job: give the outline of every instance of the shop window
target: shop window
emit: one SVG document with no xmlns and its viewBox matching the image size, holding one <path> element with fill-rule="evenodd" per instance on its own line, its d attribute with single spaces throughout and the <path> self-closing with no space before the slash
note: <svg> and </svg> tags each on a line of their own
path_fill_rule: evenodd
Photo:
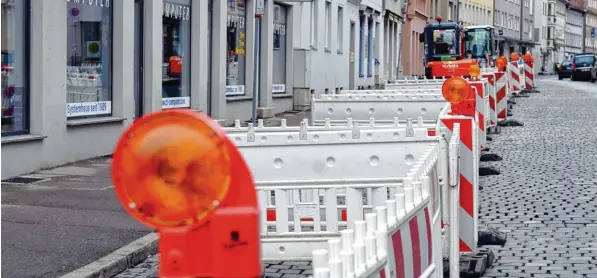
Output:
<svg viewBox="0 0 597 278">
<path fill-rule="evenodd" d="M 190 52 L 191 30 L 190 26 L 191 22 L 191 0 L 169 0 L 163 2 L 162 32 L 163 36 L 162 85 L 162 109 L 175 108 L 185 108 L 190 107 L 190 65 L 191 61 Z"/>
<path fill-rule="evenodd" d="M 22 134 L 28 133 L 28 116 L 29 100 L 28 96 L 27 43 L 28 30 L 27 21 L 28 16 L 27 9 L 28 1 L 20 0 L 1 1 L 1 80 L 2 102 L 1 132 L 2 136 Z"/>
<path fill-rule="evenodd" d="M 286 26 L 286 7 L 274 3 L 273 33 L 273 81 L 272 93 L 286 93 L 286 48 Z"/>
<path fill-rule="evenodd" d="M 111 1 L 105 0 L 101 1 L 67 1 L 67 54 L 66 115 L 68 119 L 104 116 L 108 116 L 112 114 L 112 32 L 113 25 Z"/>
<path fill-rule="evenodd" d="M 246 1 L 242 0 L 237 0 L 235 1 L 229 1 L 228 8 L 227 37 L 226 73 L 226 96 L 241 95 L 245 95 L 245 89 L 246 43 Z"/>
<path fill-rule="evenodd" d="M 373 72 L 372 70 L 373 54 L 372 56 L 373 44 L 373 19 L 369 17 L 368 22 L 368 28 L 367 33 L 368 31 L 367 38 L 368 38 L 367 43 L 367 73 L 368 77 L 372 77 Z"/>
</svg>

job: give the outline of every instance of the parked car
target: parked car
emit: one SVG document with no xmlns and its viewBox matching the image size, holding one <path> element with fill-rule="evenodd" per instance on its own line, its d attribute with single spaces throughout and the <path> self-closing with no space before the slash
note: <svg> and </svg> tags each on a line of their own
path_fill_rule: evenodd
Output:
<svg viewBox="0 0 597 278">
<path fill-rule="evenodd" d="M 561 62 L 559 67 L 558 70 L 558 76 L 559 80 L 562 80 L 564 78 L 569 78 L 571 77 L 572 67 L 572 62 L 570 61 L 564 61 L 562 62 Z"/>
<path fill-rule="evenodd" d="M 572 81 L 583 80 L 591 80 L 591 73 L 594 69 L 596 65 L 596 59 L 595 54 L 589 53 L 583 53 L 575 55 L 572 61 L 572 68 L 571 79 Z"/>
</svg>

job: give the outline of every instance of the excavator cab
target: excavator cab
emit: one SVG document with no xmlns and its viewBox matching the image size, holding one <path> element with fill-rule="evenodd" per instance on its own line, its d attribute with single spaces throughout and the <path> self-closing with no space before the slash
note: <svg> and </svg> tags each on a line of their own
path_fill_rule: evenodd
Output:
<svg viewBox="0 0 597 278">
<path fill-rule="evenodd" d="M 428 78 L 438 77 L 467 74 L 468 70 L 469 61 L 462 63 L 460 60 L 464 59 L 463 51 L 463 46 L 462 42 L 463 30 L 462 26 L 454 22 L 448 22 L 442 23 L 441 16 L 436 17 L 437 23 L 425 25 L 424 32 L 419 36 L 419 41 L 424 44 L 425 72 L 425 76 Z"/>
<path fill-rule="evenodd" d="M 496 47 L 494 44 L 495 40 L 494 27 L 489 25 L 484 25 L 482 26 L 476 26 L 464 27 L 465 55 L 466 58 L 476 59 L 481 68 L 492 67 L 494 66 L 494 62 L 497 57 L 495 51 Z"/>
</svg>

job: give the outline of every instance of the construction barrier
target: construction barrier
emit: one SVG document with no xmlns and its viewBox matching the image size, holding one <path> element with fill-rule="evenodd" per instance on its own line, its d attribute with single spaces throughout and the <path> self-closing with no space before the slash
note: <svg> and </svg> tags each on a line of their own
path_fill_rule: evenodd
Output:
<svg viewBox="0 0 597 278">
<path fill-rule="evenodd" d="M 510 92 L 514 95 L 515 95 L 519 94 L 522 88 L 521 85 L 521 80 L 520 69 L 519 69 L 517 61 L 510 61 L 508 64 L 508 70 L 509 80 L 508 80 Z"/>
<path fill-rule="evenodd" d="M 499 133 L 497 105 L 498 104 L 497 95 L 497 91 L 498 87 L 496 83 L 497 75 L 498 71 L 490 71 L 492 72 L 487 71 L 482 73 L 482 77 L 487 79 L 487 85 L 486 87 L 488 91 L 489 118 L 488 127 L 488 132 L 493 134 L 495 133 Z"/>
</svg>

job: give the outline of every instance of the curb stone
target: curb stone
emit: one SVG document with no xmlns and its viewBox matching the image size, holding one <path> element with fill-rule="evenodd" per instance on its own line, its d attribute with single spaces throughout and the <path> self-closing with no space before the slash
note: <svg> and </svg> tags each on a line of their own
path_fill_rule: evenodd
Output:
<svg viewBox="0 0 597 278">
<path fill-rule="evenodd" d="M 157 247 L 158 233 L 150 233 L 134 241 L 129 244 L 118 249 L 104 257 L 97 260 L 89 264 L 71 272 L 61 277 L 62 278 L 105 278 L 112 277 L 142 262 L 152 255 L 157 254 Z"/>
</svg>

